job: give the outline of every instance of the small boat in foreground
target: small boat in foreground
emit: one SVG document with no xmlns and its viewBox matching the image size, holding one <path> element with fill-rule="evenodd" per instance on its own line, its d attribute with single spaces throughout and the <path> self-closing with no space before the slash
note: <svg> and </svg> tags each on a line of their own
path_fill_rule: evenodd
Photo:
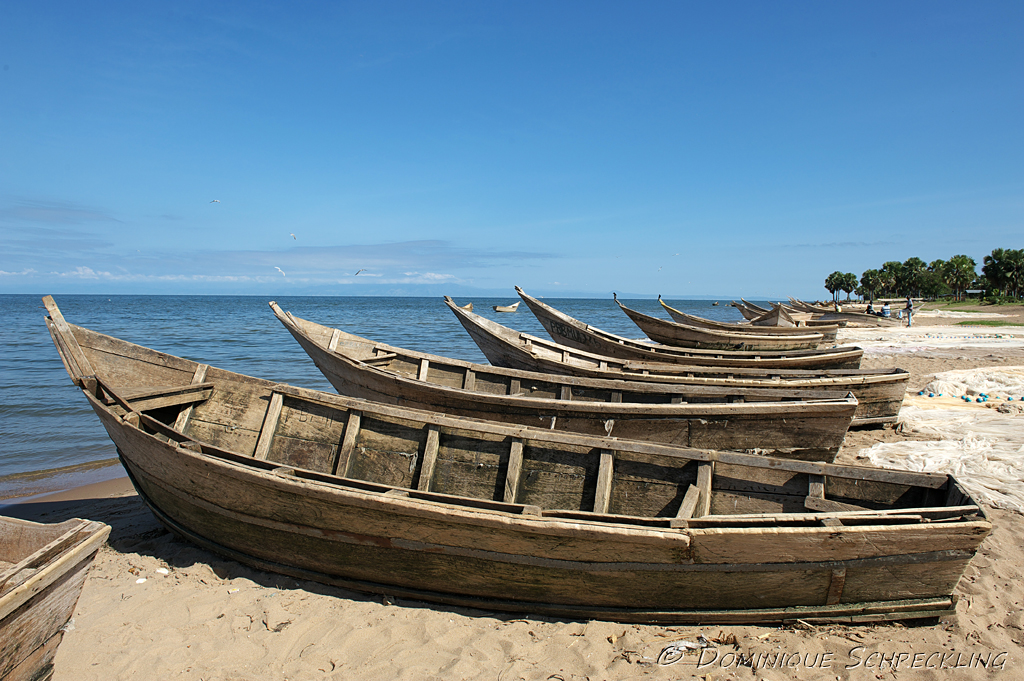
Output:
<svg viewBox="0 0 1024 681">
<path fill-rule="evenodd" d="M 381 404 L 256 379 L 159 352 L 67 323 L 49 296 L 47 325 L 66 369 L 108 432 L 141 498 L 167 528 L 201 546 L 258 568 L 360 591 L 461 606 L 570 618 L 662 623 L 851 622 L 937 617 L 954 611 L 956 583 L 992 525 L 952 476 L 778 459 L 504 425 Z"/>
<path fill-rule="evenodd" d="M 271 301 L 270 308 L 340 394 L 408 407 L 441 411 L 448 414 L 592 435 L 602 435 L 702 448 L 748 450 L 774 456 L 832 461 L 838 452 L 858 405 L 851 393 L 793 389 L 628 382 L 547 374 L 477 364 L 385 345 L 296 317 Z"/>
<path fill-rule="evenodd" d="M 750 331 L 722 331 L 701 328 L 686 324 L 665 320 L 645 314 L 627 307 L 621 303 L 613 292 L 613 298 L 623 312 L 652 340 L 658 343 L 680 347 L 744 351 L 766 351 L 813 350 L 824 342 L 824 334 L 804 329 L 801 335 L 774 335 L 752 327 Z"/>
<path fill-rule="evenodd" d="M 493 306 L 493 309 L 495 312 L 508 313 L 516 312 L 520 303 L 521 302 L 517 302 L 511 305 L 505 306 Z"/>
<path fill-rule="evenodd" d="M 72 616 L 93 559 L 110 532 L 110 527 L 102 523 L 78 519 L 52 524 L 43 524 L 0 516 L 0 679 L 41 681 L 52 677 L 54 658 L 66 625 Z"/>
</svg>

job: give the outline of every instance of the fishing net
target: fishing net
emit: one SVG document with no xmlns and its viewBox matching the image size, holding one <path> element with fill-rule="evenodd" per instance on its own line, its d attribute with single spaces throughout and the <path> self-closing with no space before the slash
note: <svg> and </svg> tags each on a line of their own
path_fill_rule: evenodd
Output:
<svg viewBox="0 0 1024 681">
<path fill-rule="evenodd" d="M 897 469 L 952 474 L 976 500 L 997 507 L 1024 513 L 1024 414 L 1018 397 L 1024 394 L 1024 367 L 1008 367 L 996 369 L 958 370 L 938 374 L 926 390 L 947 395 L 989 395 L 989 402 L 982 406 L 973 401 L 960 408 L 944 405 L 939 408 L 903 407 L 900 416 L 904 431 L 935 438 L 937 441 L 912 441 L 876 444 L 859 454 L 873 465 Z M 1014 400 L 999 399 L 1013 395 Z"/>
</svg>

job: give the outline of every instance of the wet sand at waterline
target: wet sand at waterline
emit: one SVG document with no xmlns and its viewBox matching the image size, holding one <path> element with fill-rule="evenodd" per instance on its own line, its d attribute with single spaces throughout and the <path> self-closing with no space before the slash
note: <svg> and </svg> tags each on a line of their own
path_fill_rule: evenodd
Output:
<svg viewBox="0 0 1024 681">
<path fill-rule="evenodd" d="M 988 508 L 994 527 L 959 584 L 957 615 L 930 627 L 893 624 L 854 626 L 662 626 L 555 620 L 383 599 L 250 569 L 175 538 L 158 523 L 123 477 L 41 497 L 1 510 L 4 514 L 51 522 L 74 516 L 103 521 L 113 526 L 108 545 L 100 550 L 56 659 L 55 681 L 134 678 L 239 681 L 245 679 L 614 679 L 867 679 L 886 678 L 943 679 L 1022 678 L 1024 665 L 1024 517 L 1013 512 Z M 951 369 L 1024 365 L 1024 327 L 951 327 L 960 319 L 919 314 L 912 329 L 851 331 L 845 340 L 865 346 L 864 368 L 899 366 L 912 372 L 909 392 L 914 395 L 937 373 Z M 851 431 L 838 461 L 859 464 L 858 453 L 872 444 L 922 438 L 919 434 L 890 427 Z M 697 653 L 680 657 L 670 646 L 702 636 L 718 643 Z M 1006 321 L 1023 322 L 1018 309 Z M 755 662 L 756 669 L 740 664 L 741 657 Z"/>
</svg>

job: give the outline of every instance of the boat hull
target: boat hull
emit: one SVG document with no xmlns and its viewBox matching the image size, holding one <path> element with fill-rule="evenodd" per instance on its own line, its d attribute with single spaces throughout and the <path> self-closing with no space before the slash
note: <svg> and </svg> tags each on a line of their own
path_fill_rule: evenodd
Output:
<svg viewBox="0 0 1024 681">
<path fill-rule="evenodd" d="M 759 352 L 684 348 L 660 344 L 652 344 L 625 338 L 592 327 L 534 299 L 517 288 L 520 295 L 554 341 L 569 348 L 616 359 L 697 366 L 740 367 L 774 369 L 857 369 L 864 351 L 855 347 L 841 347 L 822 350 L 769 351 Z M 490 320 L 455 313 L 475 340 Z M 492 335 L 499 330 L 493 329 L 488 332 Z"/>
<path fill-rule="evenodd" d="M 6 681 L 37 681 L 51 678 L 53 671 L 53 660 L 64 633 L 64 627 L 71 618 L 96 553 L 109 534 L 110 528 L 104 524 L 76 519 L 55 525 L 45 525 L 0 517 L 0 677 Z"/>
</svg>

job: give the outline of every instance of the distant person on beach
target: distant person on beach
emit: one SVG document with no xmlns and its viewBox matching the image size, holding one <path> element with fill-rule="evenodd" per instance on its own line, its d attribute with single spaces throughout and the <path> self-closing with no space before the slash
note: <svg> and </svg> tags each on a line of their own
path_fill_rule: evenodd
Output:
<svg viewBox="0 0 1024 681">
<path fill-rule="evenodd" d="M 876 312 L 873 306 L 873 302 L 869 301 L 866 312 L 867 312 L 867 314 L 875 315 L 877 313 Z"/>
<path fill-rule="evenodd" d="M 912 316 L 914 307 L 912 299 L 909 295 L 907 298 L 906 308 L 907 323 L 908 327 L 912 325 Z"/>
<path fill-rule="evenodd" d="M 891 318 L 891 310 L 888 302 L 884 302 L 882 310 L 882 316 L 886 318 Z"/>
</svg>

